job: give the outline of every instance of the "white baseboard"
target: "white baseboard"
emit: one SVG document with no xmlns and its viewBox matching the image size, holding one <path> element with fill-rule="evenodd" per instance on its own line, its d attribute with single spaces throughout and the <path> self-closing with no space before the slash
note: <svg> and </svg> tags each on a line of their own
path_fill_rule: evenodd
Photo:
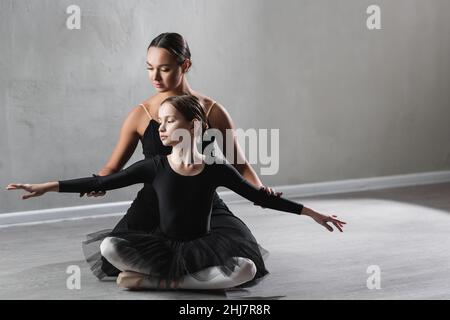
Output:
<svg viewBox="0 0 450 320">
<path fill-rule="evenodd" d="M 450 182 L 450 171 L 437 171 L 430 172 L 367 178 L 334 181 L 304 184 L 273 187 L 277 191 L 283 192 L 283 197 L 290 198 L 295 198 L 328 194 L 333 194 L 369 190 L 373 190 L 408 186 L 421 185 Z M 76 220 L 80 219 L 123 215 L 130 206 L 131 201 L 124 201 L 122 202 L 117 202 L 80 206 L 6 213 L 0 214 L 0 228 L 22 225 L 48 223 L 66 220 Z M 227 203 L 232 203 L 248 201 L 235 193 L 231 191 L 219 192 L 220 197 Z"/>
</svg>

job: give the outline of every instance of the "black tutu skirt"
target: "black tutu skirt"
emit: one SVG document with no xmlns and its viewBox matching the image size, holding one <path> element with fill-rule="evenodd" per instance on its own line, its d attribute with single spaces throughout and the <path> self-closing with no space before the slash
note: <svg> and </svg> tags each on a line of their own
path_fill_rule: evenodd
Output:
<svg viewBox="0 0 450 320">
<path fill-rule="evenodd" d="M 161 278 L 171 279 L 188 274 L 195 276 L 195 272 L 211 266 L 221 266 L 220 270 L 225 274 L 232 272 L 236 264 L 232 257 L 241 257 L 250 259 L 255 263 L 257 270 L 253 280 L 239 286 L 240 287 L 249 287 L 258 283 L 269 273 L 265 266 L 264 260 L 268 257 L 269 252 L 258 244 L 252 233 L 244 222 L 232 213 L 222 199 L 215 192 L 213 203 L 209 234 L 190 241 L 180 241 L 169 238 L 159 230 L 159 214 L 154 196 L 154 192 L 146 185 L 140 192 L 127 212 L 114 229 L 105 229 L 87 235 L 82 244 L 83 253 L 94 275 L 101 280 L 108 277 L 116 277 L 121 272 L 102 256 L 100 250 L 100 244 L 107 237 L 116 237 L 127 241 L 119 241 L 116 245 L 128 262 L 152 270 L 152 274 Z"/>
<path fill-rule="evenodd" d="M 206 281 L 210 280 L 200 271 L 206 268 L 216 266 L 225 275 L 230 275 L 237 265 L 237 257 L 248 258 L 255 263 L 257 270 L 254 279 L 238 287 L 245 287 L 252 286 L 258 283 L 268 274 L 264 262 L 268 255 L 268 251 L 262 247 L 253 239 L 246 237 L 237 222 L 229 223 L 229 217 L 223 217 L 225 221 L 219 226 L 212 227 L 209 233 L 200 237 L 189 240 L 178 240 L 165 235 L 158 227 L 149 232 L 126 230 L 114 231 L 110 229 L 103 230 L 87 235 L 87 240 L 83 242 L 83 251 L 93 273 L 97 278 L 102 279 L 114 273 L 115 267 L 108 263 L 100 252 L 100 243 L 107 237 L 114 237 L 114 247 L 123 262 L 135 269 L 142 270 L 149 276 L 169 283 L 173 280 L 177 280 L 184 276 L 189 275 L 201 281 Z M 217 216 L 215 222 L 221 224 L 220 216 Z"/>
</svg>

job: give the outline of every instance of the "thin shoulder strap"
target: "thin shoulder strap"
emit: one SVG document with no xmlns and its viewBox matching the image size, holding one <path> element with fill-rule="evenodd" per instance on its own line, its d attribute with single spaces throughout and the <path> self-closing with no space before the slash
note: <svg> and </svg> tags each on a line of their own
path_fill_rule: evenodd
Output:
<svg viewBox="0 0 450 320">
<path fill-rule="evenodd" d="M 141 105 L 143 109 L 144 109 L 150 120 L 152 120 L 152 118 L 149 112 L 145 106 L 144 104 L 140 104 L 140 107 Z"/>
<path fill-rule="evenodd" d="M 208 120 L 209 113 L 210 113 L 213 108 L 216 104 L 216 101 L 213 102 L 213 103 L 206 114 L 206 119 Z"/>
</svg>

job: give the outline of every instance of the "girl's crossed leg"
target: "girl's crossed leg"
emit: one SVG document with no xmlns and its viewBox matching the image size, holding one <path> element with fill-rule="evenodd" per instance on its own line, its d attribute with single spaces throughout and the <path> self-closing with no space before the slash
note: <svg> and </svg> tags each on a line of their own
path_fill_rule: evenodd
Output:
<svg viewBox="0 0 450 320">
<path fill-rule="evenodd" d="M 240 257 L 236 257 L 238 264 L 233 272 L 228 276 L 222 273 L 219 266 L 208 267 L 196 273 L 194 278 L 192 275 L 184 276 L 176 282 L 171 283 L 171 289 L 224 289 L 234 287 L 253 279 L 256 273 L 256 267 L 253 261 L 247 258 Z M 164 289 L 164 280 L 159 283 L 157 279 L 147 275 L 145 270 L 142 270 L 135 266 L 130 265 L 125 262 L 118 253 L 116 249 L 116 244 L 120 241 L 127 241 L 116 237 L 107 237 L 102 242 L 100 246 L 101 254 L 113 265 L 118 269 L 122 271 L 117 278 L 117 283 L 120 287 L 137 290 L 142 289 Z M 202 278 L 206 280 L 197 280 Z"/>
</svg>

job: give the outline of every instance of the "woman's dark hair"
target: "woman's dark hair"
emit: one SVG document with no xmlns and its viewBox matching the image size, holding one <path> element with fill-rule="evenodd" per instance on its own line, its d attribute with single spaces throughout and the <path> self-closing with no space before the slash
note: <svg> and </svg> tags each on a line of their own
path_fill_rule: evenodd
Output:
<svg viewBox="0 0 450 320">
<path fill-rule="evenodd" d="M 191 121 L 195 119 L 201 122 L 202 126 L 202 131 L 205 131 L 208 127 L 205 113 L 203 108 L 199 100 L 196 96 L 190 95 L 181 95 L 179 96 L 172 96 L 165 99 L 161 104 L 165 103 L 169 103 L 175 108 L 184 116 L 186 120 Z"/>
<path fill-rule="evenodd" d="M 190 62 L 188 70 L 192 64 L 191 59 L 191 55 L 189 47 L 186 41 L 180 34 L 176 33 L 162 33 L 152 40 L 148 47 L 147 51 L 152 47 L 163 48 L 169 51 L 173 55 L 176 60 L 178 65 L 182 65 L 187 58 Z"/>
</svg>

